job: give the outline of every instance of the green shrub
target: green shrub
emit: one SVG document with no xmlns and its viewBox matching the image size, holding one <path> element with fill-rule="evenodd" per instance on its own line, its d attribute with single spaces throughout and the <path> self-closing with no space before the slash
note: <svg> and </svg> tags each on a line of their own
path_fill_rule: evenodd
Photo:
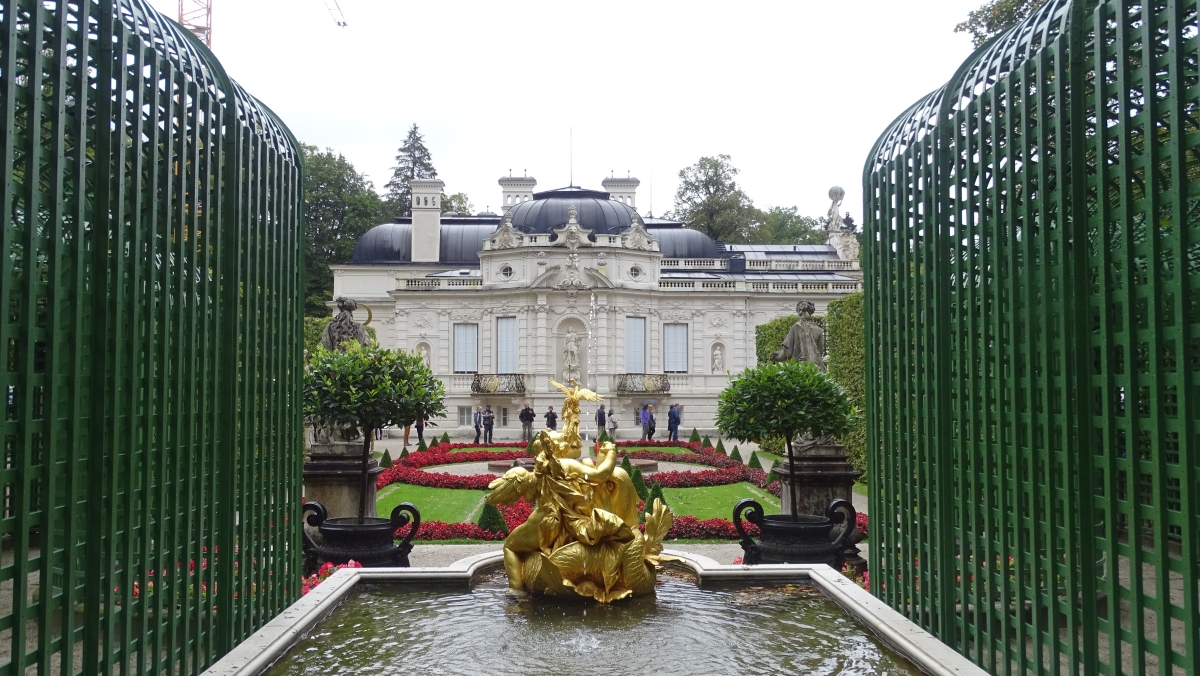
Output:
<svg viewBox="0 0 1200 676">
<path fill-rule="evenodd" d="M 404 447 L 401 452 L 399 456 L 400 458 L 404 458 L 409 456 L 409 452 L 407 448 L 408 447 Z"/>
<path fill-rule="evenodd" d="M 449 444 L 450 440 L 447 432 L 444 432 L 440 440 L 441 443 L 445 444 Z"/>
<path fill-rule="evenodd" d="M 762 465 L 756 453 L 752 451 L 749 453 L 750 459 L 747 464 L 748 468 L 763 469 Z"/>
<path fill-rule="evenodd" d="M 777 456 L 786 456 L 786 440 L 782 437 L 770 437 L 760 441 L 760 449 L 764 452 L 773 454 Z"/>
<path fill-rule="evenodd" d="M 625 472 L 631 476 L 633 472 L 633 468 L 628 455 L 626 454 L 623 458 L 620 466 Z"/>
<path fill-rule="evenodd" d="M 656 499 L 660 500 L 664 506 L 668 504 L 664 497 L 661 485 L 658 481 L 654 483 L 650 490 L 646 499 L 644 513 L 649 515 L 652 511 L 655 498 Z"/>
<path fill-rule="evenodd" d="M 719 438 L 715 448 L 715 451 L 719 453 L 725 455 L 729 455 L 723 444 L 723 441 Z"/>
<path fill-rule="evenodd" d="M 691 434 L 688 439 L 689 443 L 696 443 L 701 442 L 701 438 L 696 428 L 693 428 Z"/>
<path fill-rule="evenodd" d="M 740 463 L 744 463 L 743 459 L 740 453 L 736 447 L 730 454 L 730 459 L 734 460 Z"/>
<path fill-rule="evenodd" d="M 637 467 L 634 467 L 631 477 L 634 489 L 640 500 L 646 500 L 649 496 L 649 490 L 645 483 L 641 470 Z"/>
<path fill-rule="evenodd" d="M 713 445 L 707 435 L 704 435 L 701 441 L 701 447 L 712 447 Z"/>
<path fill-rule="evenodd" d="M 381 459 L 378 465 L 383 468 L 388 468 L 393 465 L 393 461 L 389 451 L 385 450 Z"/>
<path fill-rule="evenodd" d="M 602 430 L 597 440 L 601 443 L 613 441 L 608 435 L 606 430 Z"/>
<path fill-rule="evenodd" d="M 424 452 L 428 450 L 428 447 L 423 439 L 421 439 L 417 449 L 418 452 Z"/>
<path fill-rule="evenodd" d="M 508 527 L 502 515 L 496 506 L 485 503 L 477 524 L 481 529 L 496 533 L 508 533 Z"/>
<path fill-rule="evenodd" d="M 865 355 L 863 301 L 862 292 L 848 295 L 840 299 L 830 302 L 828 309 L 828 332 L 829 376 L 844 389 L 852 404 L 858 411 L 849 431 L 838 436 L 837 440 L 846 446 L 850 461 L 857 471 L 865 473 L 862 480 L 866 481 L 866 421 L 863 413 L 865 409 Z"/>
<path fill-rule="evenodd" d="M 511 467 L 520 467 L 521 465 L 519 459 L 514 459 L 512 464 Z"/>
</svg>

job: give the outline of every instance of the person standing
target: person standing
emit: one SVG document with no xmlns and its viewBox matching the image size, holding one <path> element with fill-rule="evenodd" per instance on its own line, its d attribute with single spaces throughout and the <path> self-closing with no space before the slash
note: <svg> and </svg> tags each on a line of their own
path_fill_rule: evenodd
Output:
<svg viewBox="0 0 1200 676">
<path fill-rule="evenodd" d="M 475 436 L 474 443 L 479 444 L 482 431 L 483 418 L 482 413 L 482 408 L 477 406 L 473 414 L 473 424 L 475 431 Z"/>
<path fill-rule="evenodd" d="M 533 433 L 532 429 L 536 414 L 530 405 L 527 402 L 519 415 L 519 419 L 522 424 L 522 440 L 528 442 L 532 440 Z"/>
<path fill-rule="evenodd" d="M 606 427 L 607 417 L 605 405 L 601 404 L 598 409 L 596 414 L 597 430 L 597 438 L 600 434 Z"/>
<path fill-rule="evenodd" d="M 547 429 L 552 430 L 556 430 L 558 415 L 554 411 L 553 407 L 550 406 L 547 413 L 543 415 L 545 416 Z"/>
<path fill-rule="evenodd" d="M 668 440 L 673 441 L 678 441 L 678 431 L 680 424 L 680 417 L 678 409 L 678 404 L 672 404 L 668 413 Z"/>
<path fill-rule="evenodd" d="M 649 425 L 647 437 L 647 440 L 652 440 L 656 429 L 656 418 L 653 407 L 652 405 L 647 407 L 649 418 Z"/>
<path fill-rule="evenodd" d="M 609 437 L 615 441 L 615 437 L 618 426 L 617 414 L 615 410 L 610 410 L 607 416 L 607 420 L 609 431 Z"/>
<path fill-rule="evenodd" d="M 495 415 L 490 404 L 488 404 L 483 412 L 482 417 L 484 432 L 484 443 L 489 444 L 493 443 L 493 435 Z"/>
<path fill-rule="evenodd" d="M 642 434 L 641 439 L 644 440 L 648 438 L 650 426 L 650 415 L 647 405 L 643 405 L 640 414 L 640 422 L 642 426 Z"/>
<path fill-rule="evenodd" d="M 424 443 L 423 436 L 423 431 L 425 427 L 425 419 L 423 416 L 418 418 L 415 422 L 415 426 L 418 438 L 419 444 Z"/>
</svg>

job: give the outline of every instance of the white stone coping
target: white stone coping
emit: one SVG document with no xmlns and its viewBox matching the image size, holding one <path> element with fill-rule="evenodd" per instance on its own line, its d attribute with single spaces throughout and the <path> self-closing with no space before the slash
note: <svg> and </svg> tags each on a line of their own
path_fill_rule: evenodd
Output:
<svg viewBox="0 0 1200 676">
<path fill-rule="evenodd" d="M 865 625 L 893 649 L 925 672 L 936 676 L 971 675 L 987 676 L 985 671 L 829 566 L 822 564 L 723 565 L 708 557 L 683 551 L 667 549 L 662 553 L 680 558 L 682 565 L 696 575 L 701 585 L 707 582 L 809 580 L 860 623 Z M 398 582 L 432 582 L 469 584 L 482 571 L 503 564 L 502 552 L 496 551 L 465 558 L 445 567 L 341 569 L 285 610 L 204 672 L 205 676 L 256 676 L 283 655 L 293 643 L 332 612 L 360 580 L 386 580 Z"/>
</svg>

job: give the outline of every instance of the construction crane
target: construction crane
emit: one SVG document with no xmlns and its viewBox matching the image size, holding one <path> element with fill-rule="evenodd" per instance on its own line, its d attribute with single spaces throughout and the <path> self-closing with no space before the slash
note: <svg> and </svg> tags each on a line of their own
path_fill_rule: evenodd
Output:
<svg viewBox="0 0 1200 676">
<path fill-rule="evenodd" d="M 212 46 L 212 0 L 179 0 L 179 10 L 178 21 L 181 26 L 195 35 L 209 47 Z"/>
</svg>

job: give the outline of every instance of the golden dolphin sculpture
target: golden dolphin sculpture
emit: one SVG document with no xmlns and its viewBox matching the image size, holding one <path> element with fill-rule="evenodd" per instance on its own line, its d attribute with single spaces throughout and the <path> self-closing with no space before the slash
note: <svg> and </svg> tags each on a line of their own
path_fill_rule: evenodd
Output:
<svg viewBox="0 0 1200 676">
<path fill-rule="evenodd" d="M 509 534 L 504 543 L 504 562 L 511 592 L 518 595 L 530 594 L 593 598 L 603 603 L 653 591 L 656 571 L 667 557 L 661 556 L 662 540 L 673 522 L 672 512 L 657 499 L 647 515 L 644 535 L 638 528 L 638 498 L 629 475 L 616 464 L 616 448 L 610 441 L 601 445 L 595 462 L 582 458 L 582 441 L 578 430 L 581 399 L 600 402 L 601 397 L 572 381 L 571 387 L 549 381 L 566 395 L 562 410 L 565 423 L 562 434 L 544 430 L 534 438 L 531 449 L 536 459 L 533 472 L 514 467 L 489 485 L 488 504 L 509 505 L 522 498 L 535 506 L 528 520 Z"/>
</svg>

